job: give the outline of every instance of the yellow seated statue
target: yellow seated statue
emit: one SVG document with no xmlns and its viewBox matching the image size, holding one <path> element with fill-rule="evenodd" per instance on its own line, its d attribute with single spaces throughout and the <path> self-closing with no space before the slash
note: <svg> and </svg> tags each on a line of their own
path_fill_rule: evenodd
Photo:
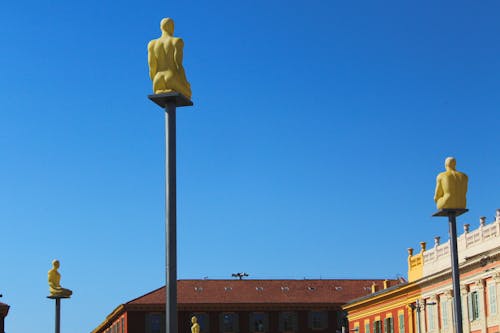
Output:
<svg viewBox="0 0 500 333">
<path fill-rule="evenodd" d="M 61 275 L 58 271 L 60 264 L 58 260 L 53 260 L 52 265 L 53 265 L 52 269 L 48 271 L 48 281 L 50 293 L 50 296 L 59 297 L 69 297 L 72 295 L 72 291 L 61 287 L 60 284 Z"/>
<path fill-rule="evenodd" d="M 184 44 L 182 38 L 173 37 L 174 29 L 174 23 L 172 19 L 168 18 L 164 18 L 160 24 L 162 34 L 160 38 L 150 41 L 148 45 L 148 60 L 150 77 L 153 82 L 153 90 L 155 94 L 173 92 L 177 92 L 182 94 L 189 99 L 191 99 L 191 88 L 189 83 L 186 78 L 185 72 L 182 64 L 183 58 L 183 48 Z"/>
<path fill-rule="evenodd" d="M 445 161 L 445 167 L 446 171 L 441 173 L 437 176 L 434 200 L 436 203 L 438 209 L 466 209 L 466 195 L 468 184 L 468 179 L 467 175 L 456 170 L 456 160 L 452 157 L 448 157 Z"/>
<path fill-rule="evenodd" d="M 197 317 L 195 316 L 194 315 L 191 319 L 192 326 L 191 327 L 191 333 L 200 333 L 200 326 L 197 321 Z"/>
</svg>

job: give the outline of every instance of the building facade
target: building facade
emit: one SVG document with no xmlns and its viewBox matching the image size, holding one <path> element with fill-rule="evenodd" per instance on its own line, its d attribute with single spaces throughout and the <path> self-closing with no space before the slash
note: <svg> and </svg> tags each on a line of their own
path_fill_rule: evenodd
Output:
<svg viewBox="0 0 500 333">
<path fill-rule="evenodd" d="M 434 237 L 434 246 L 428 250 L 425 242 L 420 243 L 420 252 L 415 254 L 412 248 L 408 249 L 408 283 L 389 288 L 352 301 L 344 307 L 348 314 L 350 329 L 360 333 L 453 333 L 453 304 L 451 271 L 450 242 L 440 243 L 440 237 Z M 471 231 L 469 223 L 464 225 L 464 231 L 457 240 L 459 258 L 463 328 L 463 333 L 500 333 L 500 311 L 499 307 L 500 291 L 500 210 L 497 210 L 495 220 L 488 225 L 485 217 L 480 218 L 479 226 Z"/>
<path fill-rule="evenodd" d="M 306 280 L 182 280 L 178 281 L 178 333 L 190 332 L 190 317 L 196 316 L 201 327 L 201 333 L 333 333 L 342 331 L 342 327 L 348 327 L 342 307 L 347 301 L 370 293 L 373 286 L 380 288 L 398 283 L 396 280 Z M 91 333 L 159 333 L 165 331 L 165 307 L 166 291 L 163 287 L 119 306 Z"/>
<path fill-rule="evenodd" d="M 415 311 L 407 305 L 416 302 L 420 294 L 420 289 L 418 284 L 407 282 L 380 291 L 374 290 L 374 293 L 368 296 L 356 300 L 343 307 L 348 312 L 349 326 L 350 331 L 358 333 L 416 333 L 411 323 L 415 321 Z"/>
</svg>

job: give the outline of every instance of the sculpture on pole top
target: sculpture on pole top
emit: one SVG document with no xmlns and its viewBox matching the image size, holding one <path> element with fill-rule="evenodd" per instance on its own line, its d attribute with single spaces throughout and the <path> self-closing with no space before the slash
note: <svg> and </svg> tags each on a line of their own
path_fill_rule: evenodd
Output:
<svg viewBox="0 0 500 333">
<path fill-rule="evenodd" d="M 191 100 L 191 88 L 186 76 L 182 63 L 183 59 L 183 49 L 184 43 L 182 39 L 173 36 L 174 30 L 174 21 L 170 18 L 163 18 L 160 24 L 162 35 L 157 39 L 150 41 L 148 45 L 148 55 L 149 73 L 150 77 L 153 82 L 153 90 L 154 94 L 159 94 L 173 92 L 178 92 Z"/>
<path fill-rule="evenodd" d="M 57 298 L 68 298 L 72 295 L 72 291 L 61 287 L 60 284 L 61 275 L 58 271 L 60 264 L 58 260 L 53 260 L 52 265 L 53 265 L 52 269 L 48 271 L 48 281 L 50 293 L 50 297 Z"/>
<path fill-rule="evenodd" d="M 454 157 L 448 157 L 445 161 L 445 167 L 446 171 L 441 173 L 437 176 L 434 200 L 436 203 L 438 209 L 466 209 L 466 195 L 468 184 L 468 177 L 467 175 L 456 170 L 456 161 Z"/>
<path fill-rule="evenodd" d="M 191 321 L 192 325 L 191 328 L 191 333 L 200 333 L 200 326 L 197 321 L 197 317 L 196 316 L 192 316 Z"/>
</svg>

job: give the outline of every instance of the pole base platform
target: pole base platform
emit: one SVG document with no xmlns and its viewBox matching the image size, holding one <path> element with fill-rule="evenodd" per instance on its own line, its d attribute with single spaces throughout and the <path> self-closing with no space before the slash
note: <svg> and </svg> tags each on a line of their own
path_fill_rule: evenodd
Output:
<svg viewBox="0 0 500 333">
<path fill-rule="evenodd" d="M 194 105 L 192 101 L 182 94 L 175 92 L 169 92 L 171 93 L 167 93 L 148 95 L 148 98 L 158 105 L 163 108 L 166 108 L 168 102 L 174 102 L 176 107 L 190 106 Z"/>
<path fill-rule="evenodd" d="M 47 296 L 47 298 L 52 299 L 67 299 L 71 297 L 69 296 L 62 296 L 51 295 Z"/>
<path fill-rule="evenodd" d="M 441 209 L 432 215 L 434 217 L 442 217 L 455 216 L 459 216 L 469 211 L 467 210 L 469 209 Z"/>
</svg>

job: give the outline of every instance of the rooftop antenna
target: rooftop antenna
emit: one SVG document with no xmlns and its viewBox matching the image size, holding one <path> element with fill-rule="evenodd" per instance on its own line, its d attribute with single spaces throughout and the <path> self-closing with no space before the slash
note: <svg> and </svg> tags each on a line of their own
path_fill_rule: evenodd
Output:
<svg viewBox="0 0 500 333">
<path fill-rule="evenodd" d="M 239 278 L 240 281 L 241 279 L 242 281 L 243 277 L 247 277 L 250 275 L 244 272 L 240 272 L 238 273 L 234 273 L 233 272 L 232 277 Z"/>
</svg>

